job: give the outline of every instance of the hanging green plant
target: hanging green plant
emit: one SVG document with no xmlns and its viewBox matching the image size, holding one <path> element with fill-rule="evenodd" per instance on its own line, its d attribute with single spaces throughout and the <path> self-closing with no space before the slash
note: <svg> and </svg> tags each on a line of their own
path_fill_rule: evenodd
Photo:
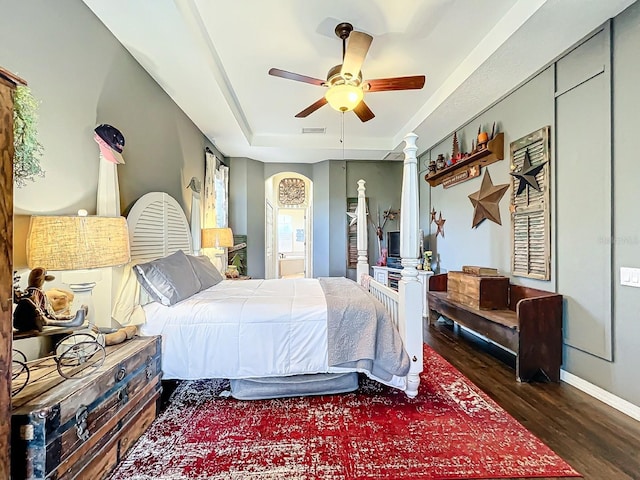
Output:
<svg viewBox="0 0 640 480">
<path fill-rule="evenodd" d="M 44 177 L 44 172 L 40 165 L 40 159 L 44 150 L 38 139 L 37 125 L 38 121 L 38 109 L 39 103 L 33 96 L 29 88 L 25 86 L 18 86 L 15 91 L 14 98 L 14 161 L 13 165 L 14 173 L 14 181 L 17 187 L 24 187 L 28 181 L 34 181 L 36 176 Z"/>
</svg>

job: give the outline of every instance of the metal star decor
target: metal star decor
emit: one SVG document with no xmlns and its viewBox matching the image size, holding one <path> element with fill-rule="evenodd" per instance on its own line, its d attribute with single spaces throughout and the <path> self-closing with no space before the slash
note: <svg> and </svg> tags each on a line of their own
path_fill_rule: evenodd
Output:
<svg viewBox="0 0 640 480">
<path fill-rule="evenodd" d="M 351 219 L 349 225 L 350 226 L 352 226 L 357 223 L 358 210 L 356 206 L 356 209 L 352 212 L 346 212 L 346 213 L 350 218 Z"/>
<path fill-rule="evenodd" d="M 525 152 L 522 166 L 519 172 L 510 172 L 511 175 L 519 179 L 518 190 L 517 188 L 516 196 L 523 192 L 528 184 L 540 192 L 540 187 L 536 178 L 536 176 L 547 162 L 546 161 L 538 165 L 534 166 L 531 165 L 531 161 L 528 149 Z"/>
<path fill-rule="evenodd" d="M 430 213 L 431 217 L 430 223 L 435 222 L 436 220 L 436 213 L 435 208 L 432 207 L 432 209 Z"/>
<path fill-rule="evenodd" d="M 439 216 L 438 220 L 434 220 L 437 226 L 436 237 L 437 237 L 440 233 L 444 239 L 445 234 L 444 233 L 444 225 L 446 221 L 447 220 L 442 217 L 442 213 L 440 211 Z M 435 211 L 434 213 L 434 218 L 435 216 Z"/>
<path fill-rule="evenodd" d="M 474 212 L 472 228 L 477 227 L 483 220 L 488 219 L 500 225 L 501 223 L 499 207 L 499 203 L 509 186 L 509 184 L 493 185 L 489 172 L 485 170 L 480 189 L 472 194 L 468 196 L 474 207 Z"/>
</svg>

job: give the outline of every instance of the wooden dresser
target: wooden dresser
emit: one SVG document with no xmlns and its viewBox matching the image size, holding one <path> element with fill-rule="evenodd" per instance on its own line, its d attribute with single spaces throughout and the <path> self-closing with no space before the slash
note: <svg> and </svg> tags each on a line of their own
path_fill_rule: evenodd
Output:
<svg viewBox="0 0 640 480">
<path fill-rule="evenodd" d="M 105 362 L 87 377 L 64 379 L 59 375 L 53 359 L 35 369 L 27 386 L 13 398 L 11 454 L 12 479 L 69 479 L 82 478 L 101 479 L 107 477 L 131 446 L 149 426 L 157 415 L 161 391 L 161 337 L 135 337 L 123 343 L 107 348 Z"/>
<path fill-rule="evenodd" d="M 17 85 L 26 85 L 25 81 L 4 69 L 0 65 L 0 189 L 2 197 L 0 204 L 0 479 L 9 478 L 9 466 L 11 385 L 12 319 L 13 236 L 13 167 L 14 149 L 13 126 L 13 92 Z"/>
</svg>

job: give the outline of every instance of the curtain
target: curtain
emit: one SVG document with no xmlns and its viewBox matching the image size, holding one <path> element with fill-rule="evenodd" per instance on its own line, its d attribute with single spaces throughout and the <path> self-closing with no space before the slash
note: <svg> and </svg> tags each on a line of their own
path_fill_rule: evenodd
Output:
<svg viewBox="0 0 640 480">
<path fill-rule="evenodd" d="M 202 222 L 201 205 L 201 182 L 196 177 L 192 177 L 191 181 L 187 187 L 191 190 L 192 197 L 191 208 L 191 220 L 190 224 L 193 246 L 193 251 L 195 254 L 199 254 L 201 249 L 201 226 Z"/>
<path fill-rule="evenodd" d="M 212 152 L 207 150 L 205 153 L 205 179 L 203 205 L 203 228 L 228 227 L 228 167 L 224 166 Z M 227 248 L 222 248 L 218 249 L 204 249 L 205 255 L 209 256 L 218 269 L 224 274 L 227 268 Z"/>
<path fill-rule="evenodd" d="M 228 186 L 229 168 L 223 165 L 215 155 L 211 152 L 207 150 L 205 165 L 205 178 L 203 207 L 204 215 L 203 228 L 223 227 L 228 227 Z"/>
</svg>

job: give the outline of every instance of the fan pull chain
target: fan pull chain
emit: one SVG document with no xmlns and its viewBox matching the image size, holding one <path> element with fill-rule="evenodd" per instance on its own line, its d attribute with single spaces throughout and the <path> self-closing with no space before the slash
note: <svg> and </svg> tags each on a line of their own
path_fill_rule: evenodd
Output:
<svg viewBox="0 0 640 480">
<path fill-rule="evenodd" d="M 344 113 L 346 112 L 341 112 L 341 133 L 340 142 L 342 145 L 342 159 L 344 162 L 345 158 L 345 154 L 344 137 Z"/>
</svg>

